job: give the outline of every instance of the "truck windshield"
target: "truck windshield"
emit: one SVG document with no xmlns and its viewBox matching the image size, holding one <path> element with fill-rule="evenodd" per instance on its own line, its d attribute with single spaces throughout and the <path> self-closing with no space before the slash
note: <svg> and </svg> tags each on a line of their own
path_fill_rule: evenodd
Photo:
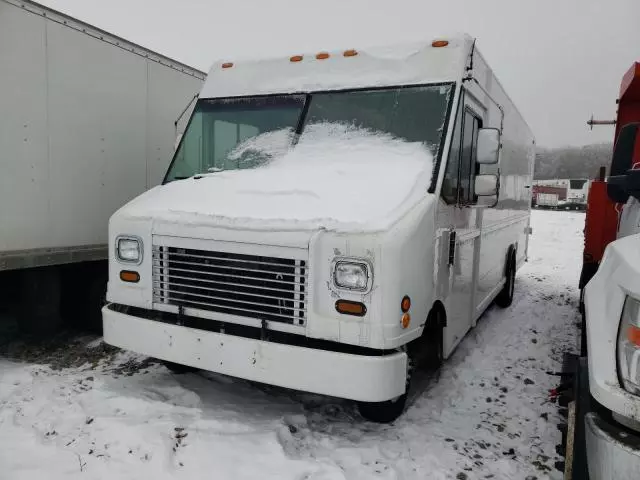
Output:
<svg viewBox="0 0 640 480">
<path fill-rule="evenodd" d="M 382 132 L 410 142 L 420 142 L 428 147 L 435 158 L 439 154 L 445 125 L 447 110 L 453 89 L 452 85 L 434 85 L 415 87 L 400 87 L 369 90 L 341 91 L 303 95 L 291 95 L 229 99 L 203 99 L 198 102 L 183 138 L 165 179 L 165 183 L 199 174 L 213 173 L 224 170 L 256 168 L 269 160 L 270 155 L 286 152 L 295 142 L 296 135 L 304 135 L 306 126 L 321 123 L 344 124 L 374 132 Z M 264 137 L 268 148 L 260 153 L 253 152 L 248 156 L 234 154 L 234 150 L 243 142 L 258 136 Z"/>
</svg>

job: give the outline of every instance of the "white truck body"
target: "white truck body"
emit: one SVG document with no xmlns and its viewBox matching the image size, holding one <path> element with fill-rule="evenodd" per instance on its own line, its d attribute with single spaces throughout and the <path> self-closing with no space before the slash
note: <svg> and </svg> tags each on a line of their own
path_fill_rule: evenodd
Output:
<svg viewBox="0 0 640 480">
<path fill-rule="evenodd" d="M 107 258 L 107 227 L 109 217 L 123 204 L 161 181 L 173 153 L 176 120 L 201 87 L 206 74 L 31 1 L 0 0 L 0 129 L 0 160 L 3 170 L 0 180 L 0 271 Z"/>
<path fill-rule="evenodd" d="M 557 208 L 559 204 L 558 194 L 548 193 L 538 193 L 536 200 L 536 205 L 541 207 L 548 208 Z"/>
<path fill-rule="evenodd" d="M 594 400 L 611 414 L 613 422 L 604 415 L 589 413 L 586 418 L 587 455 L 591 477 L 595 480 L 615 479 L 619 480 L 636 479 L 640 477 L 640 396 L 626 389 L 619 378 L 620 364 L 618 360 L 619 334 L 622 328 L 621 321 L 625 300 L 629 297 L 640 299 L 640 252 L 637 245 L 640 240 L 640 203 L 631 197 L 621 215 L 618 240 L 609 244 L 596 274 L 586 286 L 585 299 L 588 351 L 589 388 Z"/>
<path fill-rule="evenodd" d="M 109 225 L 110 275 L 107 307 L 103 308 L 104 336 L 108 343 L 173 362 L 276 385 L 367 402 L 385 402 L 406 393 L 407 345 L 422 336 L 434 308 L 447 313 L 440 330 L 442 353 L 447 358 L 526 259 L 534 153 L 534 137 L 469 36 L 447 37 L 448 45 L 438 48 L 430 42 L 398 48 L 313 53 L 286 58 L 242 62 L 218 62 L 212 67 L 191 120 L 166 179 L 171 180 L 137 198 L 114 214 Z M 335 195 L 348 208 L 372 202 L 354 218 L 347 218 L 324 192 L 318 192 L 303 170 L 284 171 L 268 186 L 263 167 L 247 173 L 210 168 L 202 174 L 176 173 L 188 167 L 185 159 L 210 148 L 200 137 L 207 127 L 204 112 L 257 100 L 263 103 L 304 101 L 303 118 L 327 111 L 313 106 L 332 95 L 345 95 L 335 108 L 348 104 L 351 94 L 426 92 L 443 105 L 440 118 L 419 128 L 439 132 L 438 144 L 429 147 L 433 159 L 432 174 L 414 177 L 412 170 L 387 170 L 389 183 L 408 176 L 416 183 L 396 209 L 384 209 L 372 170 L 389 168 L 382 163 L 363 164 L 357 176 L 347 160 L 343 177 L 336 173 Z M 500 160 L 496 166 L 475 163 L 479 126 L 501 130 Z M 335 282 L 339 263 L 364 268 L 366 279 L 358 289 L 342 288 Z M 123 262 L 119 246 L 122 239 L 140 246 L 136 262 Z M 250 127 L 238 124 L 215 141 L 236 143 Z M 499 176 L 499 197 L 478 197 L 469 192 L 487 189 L 494 174 Z M 289 150 L 290 157 L 308 147 L 306 125 L 297 144 Z M 339 300 L 361 309 L 358 316 L 337 312 Z M 272 286 L 246 287 L 255 273 Z M 354 179 L 351 192 L 345 193 L 344 174 Z M 403 298 L 410 298 L 409 316 L 403 316 Z M 266 193 L 248 205 L 242 197 Z M 353 162 L 360 161 L 357 148 L 353 148 Z M 324 171 L 320 167 L 315 173 L 321 182 Z M 385 210 L 384 218 L 377 217 L 377 209 Z"/>
<path fill-rule="evenodd" d="M 567 202 L 574 205 L 586 205 L 590 183 L 592 183 L 587 179 L 571 179 L 567 181 L 569 182 L 567 192 Z"/>
</svg>

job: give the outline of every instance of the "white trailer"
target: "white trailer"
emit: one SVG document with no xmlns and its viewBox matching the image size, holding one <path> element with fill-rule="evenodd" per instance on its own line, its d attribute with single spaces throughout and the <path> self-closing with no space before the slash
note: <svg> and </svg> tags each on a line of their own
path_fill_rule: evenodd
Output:
<svg viewBox="0 0 640 480">
<path fill-rule="evenodd" d="M 536 196 L 536 206 L 543 208 L 547 208 L 556 209 L 558 208 L 559 204 L 558 194 L 550 193 L 538 193 Z"/>
<path fill-rule="evenodd" d="M 290 57 L 236 62 L 232 59 L 214 64 L 163 184 L 122 207 L 110 220 L 108 305 L 102 310 L 106 342 L 165 360 L 173 369 L 199 368 L 266 383 L 357 400 L 365 417 L 388 422 L 402 413 L 413 366 L 438 363 L 450 354 L 491 303 L 508 306 L 513 298 L 516 269 L 526 260 L 534 153 L 533 135 L 469 36 L 454 36 L 401 47 L 297 54 Z"/>
<path fill-rule="evenodd" d="M 176 121 L 198 92 L 205 77 L 204 73 L 29 0 L 0 0 L 0 166 L 0 274 L 7 287 L 19 285 L 17 293 L 23 300 L 21 326 L 41 331 L 56 328 L 59 315 L 54 314 L 67 290 L 75 300 L 73 309 L 101 320 L 98 306 L 88 311 L 79 307 L 84 298 L 100 291 L 94 284 L 101 279 L 106 290 L 107 226 L 109 217 L 120 206 L 161 181 L 173 153 Z M 93 266 L 87 269 L 58 268 L 62 265 Z"/>
</svg>

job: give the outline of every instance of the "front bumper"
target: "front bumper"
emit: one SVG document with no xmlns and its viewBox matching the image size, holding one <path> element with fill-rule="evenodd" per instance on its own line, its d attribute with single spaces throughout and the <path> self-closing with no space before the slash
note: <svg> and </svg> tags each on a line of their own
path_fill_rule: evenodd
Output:
<svg viewBox="0 0 640 480">
<path fill-rule="evenodd" d="M 594 412 L 585 414 L 585 430 L 587 449 L 587 455 L 590 478 L 594 480 L 636 480 L 640 478 L 640 434 L 635 435 L 624 429 L 605 420 Z"/>
<path fill-rule="evenodd" d="M 160 359 L 258 382 L 299 390 L 360 401 L 371 402 L 387 401 L 405 393 L 407 356 L 401 352 L 386 355 L 373 356 L 343 353 L 264 341 L 169 324 L 122 313 L 105 306 L 102 311 L 105 343 Z"/>
</svg>

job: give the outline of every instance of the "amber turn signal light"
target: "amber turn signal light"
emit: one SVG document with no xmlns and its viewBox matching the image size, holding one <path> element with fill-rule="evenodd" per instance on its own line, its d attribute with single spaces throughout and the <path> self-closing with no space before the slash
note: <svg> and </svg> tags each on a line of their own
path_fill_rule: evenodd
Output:
<svg viewBox="0 0 640 480">
<path fill-rule="evenodd" d="M 637 346 L 640 346 L 640 328 L 637 327 L 632 325 L 628 325 L 630 326 L 627 326 L 627 338 L 629 342 Z"/>
<path fill-rule="evenodd" d="M 135 283 L 139 282 L 140 278 L 139 272 L 131 271 L 124 270 L 120 272 L 120 279 L 125 282 L 134 283 Z"/>
<path fill-rule="evenodd" d="M 227 62 L 222 64 L 222 68 L 225 69 L 231 68 L 235 65 L 231 62 Z"/>
<path fill-rule="evenodd" d="M 410 324 L 411 318 L 409 313 L 404 313 L 401 318 L 401 322 L 402 326 L 404 329 L 408 328 Z"/>
<path fill-rule="evenodd" d="M 401 309 L 403 313 L 404 313 L 408 312 L 411 306 L 411 302 L 410 297 L 405 295 L 402 300 L 401 303 Z"/>
<path fill-rule="evenodd" d="M 449 45 L 449 42 L 446 40 L 437 40 L 432 42 L 432 47 L 438 48 L 443 47 L 445 47 Z"/>
<path fill-rule="evenodd" d="M 350 301 L 346 300 L 338 300 L 335 305 L 336 310 L 340 313 L 343 314 L 358 316 L 364 316 L 366 313 L 366 307 L 363 303 Z"/>
</svg>

